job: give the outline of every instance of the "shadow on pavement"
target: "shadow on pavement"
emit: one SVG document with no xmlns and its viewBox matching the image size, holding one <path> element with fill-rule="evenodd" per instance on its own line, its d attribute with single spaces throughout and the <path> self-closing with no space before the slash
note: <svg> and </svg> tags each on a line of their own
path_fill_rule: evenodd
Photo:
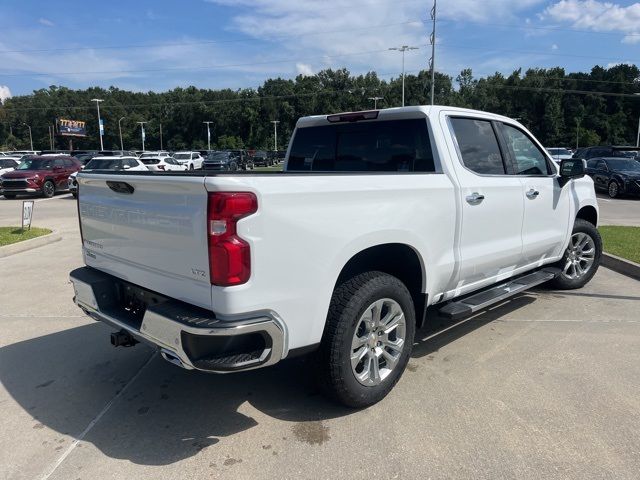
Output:
<svg viewBox="0 0 640 480">
<path fill-rule="evenodd" d="M 201 450 L 258 425 L 262 414 L 288 422 L 303 422 L 310 443 L 323 443 L 313 435 L 324 435 L 323 420 L 345 416 L 355 412 L 330 402 L 320 395 L 315 385 L 311 360 L 307 358 L 293 359 L 265 369 L 228 375 L 214 375 L 185 371 L 162 360 L 148 347 L 139 345 L 132 349 L 113 349 L 108 343 L 108 327 L 95 323 L 20 342 L 0 348 L 0 381 L 17 403 L 34 417 L 34 428 L 47 428 L 77 437 L 117 394 L 121 396 L 83 440 L 94 445 L 107 456 L 146 465 L 167 465 L 193 456 Z M 523 295 L 464 322 L 452 322 L 437 316 L 437 310 L 429 311 L 429 324 L 418 331 L 413 357 L 420 358 L 516 309 L 535 301 L 533 297 Z M 270 444 L 270 438 L 263 438 L 262 444 Z M 141 376 L 129 382 L 142 369 Z M 271 435 L 283 435 L 277 431 Z"/>
</svg>

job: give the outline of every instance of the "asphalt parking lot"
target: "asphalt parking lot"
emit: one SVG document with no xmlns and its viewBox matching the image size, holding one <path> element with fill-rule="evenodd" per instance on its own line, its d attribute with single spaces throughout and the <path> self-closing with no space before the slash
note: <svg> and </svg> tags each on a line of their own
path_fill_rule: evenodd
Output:
<svg viewBox="0 0 640 480">
<path fill-rule="evenodd" d="M 568 293 L 537 289 L 456 325 L 430 314 L 430 325 L 419 331 L 413 357 L 403 378 L 387 399 L 370 409 L 355 411 L 333 405 L 318 394 L 310 375 L 311 367 L 304 359 L 284 362 L 272 368 L 234 375 L 218 376 L 186 372 L 162 360 L 148 348 L 115 349 L 109 345 L 109 328 L 87 319 L 73 304 L 68 271 L 82 264 L 75 201 L 68 195 L 36 202 L 33 225 L 57 228 L 63 235 L 62 241 L 0 260 L 0 479 L 263 478 L 470 478 L 595 478 L 638 479 L 640 460 L 640 283 L 603 268 L 586 288 Z M 622 200 L 633 205 L 600 202 L 604 220 L 640 219 L 640 201 Z M 17 224 L 20 217 L 21 202 L 0 199 L 0 225 Z"/>
</svg>

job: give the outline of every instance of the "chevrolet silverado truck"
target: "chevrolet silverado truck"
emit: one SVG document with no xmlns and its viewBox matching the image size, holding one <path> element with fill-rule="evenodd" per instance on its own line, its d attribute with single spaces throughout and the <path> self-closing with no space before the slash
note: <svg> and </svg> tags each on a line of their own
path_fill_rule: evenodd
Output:
<svg viewBox="0 0 640 480">
<path fill-rule="evenodd" d="M 268 366 L 290 357 L 313 352 L 320 386 L 337 401 L 352 407 L 368 406 L 382 399 L 399 380 L 411 355 L 415 331 L 425 320 L 427 306 L 452 319 L 462 318 L 547 281 L 556 289 L 579 289 L 591 279 L 598 268 L 603 244 L 597 230 L 598 210 L 593 182 L 585 173 L 584 159 L 563 160 L 557 167 L 541 144 L 518 122 L 495 114 L 443 106 L 399 108 L 300 118 L 287 151 L 283 173 L 80 172 L 78 206 L 85 266 L 70 273 L 77 305 L 88 315 L 113 327 L 112 344 L 128 346 L 142 341 L 155 346 L 166 360 L 183 368 L 212 372 L 231 372 Z"/>
</svg>

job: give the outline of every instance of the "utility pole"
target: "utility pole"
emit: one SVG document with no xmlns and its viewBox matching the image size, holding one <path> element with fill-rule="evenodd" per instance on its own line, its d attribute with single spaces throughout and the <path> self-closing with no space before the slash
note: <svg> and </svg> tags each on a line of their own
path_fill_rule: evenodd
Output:
<svg viewBox="0 0 640 480">
<path fill-rule="evenodd" d="M 29 131 L 30 147 L 31 151 L 33 151 L 34 150 L 32 136 L 31 126 L 25 123 L 22 124 L 26 126 L 27 126 Z"/>
<path fill-rule="evenodd" d="M 433 5 L 431 12 L 431 17 L 433 25 L 432 32 L 430 37 L 431 49 L 432 49 L 430 61 L 431 87 L 431 105 L 434 105 L 435 97 L 435 56 L 436 34 L 436 4 L 437 0 L 434 0 Z"/>
<path fill-rule="evenodd" d="M 400 51 L 402 54 L 402 106 L 405 107 L 405 52 L 411 50 L 417 50 L 420 48 L 417 47 L 404 45 L 400 47 L 393 47 L 388 49 L 391 50 Z"/>
<path fill-rule="evenodd" d="M 141 130 L 142 148 L 143 153 L 145 150 L 145 133 L 144 124 L 149 123 L 146 121 L 139 121 L 135 123 L 137 123 L 141 125 Z"/>
<path fill-rule="evenodd" d="M 277 126 L 280 122 L 276 120 L 270 122 L 274 125 L 274 151 L 278 152 L 277 151 Z"/>
<path fill-rule="evenodd" d="M 104 126 L 102 120 L 100 116 L 100 111 L 99 104 L 104 101 L 104 100 L 96 98 L 90 100 L 96 102 L 99 127 L 100 147 L 101 150 L 104 150 L 103 142 Z"/>
<path fill-rule="evenodd" d="M 122 116 L 118 121 L 119 136 L 120 140 L 121 148 L 122 152 L 124 150 L 123 145 L 123 141 L 121 127 L 121 121 L 127 117 Z"/>
<path fill-rule="evenodd" d="M 368 97 L 368 100 L 370 100 L 374 101 L 374 110 L 377 110 L 377 101 L 382 100 L 385 98 L 383 97 L 375 96 L 373 97 Z"/>
<path fill-rule="evenodd" d="M 207 125 L 207 135 L 208 149 L 210 152 L 211 148 L 210 142 L 211 138 L 210 129 L 210 124 L 214 122 L 211 121 L 204 121 L 203 123 Z"/>
<path fill-rule="evenodd" d="M 160 149 L 162 152 L 163 148 L 163 136 L 162 127 L 162 123 L 159 124 L 160 133 Z"/>
</svg>

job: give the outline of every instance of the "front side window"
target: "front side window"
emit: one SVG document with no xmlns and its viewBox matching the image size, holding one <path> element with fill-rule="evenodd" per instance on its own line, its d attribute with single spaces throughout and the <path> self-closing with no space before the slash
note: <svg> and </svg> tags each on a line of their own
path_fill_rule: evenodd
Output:
<svg viewBox="0 0 640 480">
<path fill-rule="evenodd" d="M 288 171 L 399 172 L 435 172 L 435 166 L 426 119 L 410 119 L 408 120 L 383 120 L 371 122 L 336 124 L 298 129 L 293 140 L 287 168 Z"/>
<path fill-rule="evenodd" d="M 504 175 L 506 172 L 504 162 L 494 130 L 490 121 L 465 118 L 452 118 L 451 123 L 460 151 L 463 163 L 468 169 L 478 174 L 491 175 Z"/>
<path fill-rule="evenodd" d="M 503 124 L 503 131 L 508 150 L 510 150 L 515 163 L 515 175 L 550 175 L 549 166 L 546 157 L 542 152 L 524 132 L 509 125 Z"/>
</svg>

